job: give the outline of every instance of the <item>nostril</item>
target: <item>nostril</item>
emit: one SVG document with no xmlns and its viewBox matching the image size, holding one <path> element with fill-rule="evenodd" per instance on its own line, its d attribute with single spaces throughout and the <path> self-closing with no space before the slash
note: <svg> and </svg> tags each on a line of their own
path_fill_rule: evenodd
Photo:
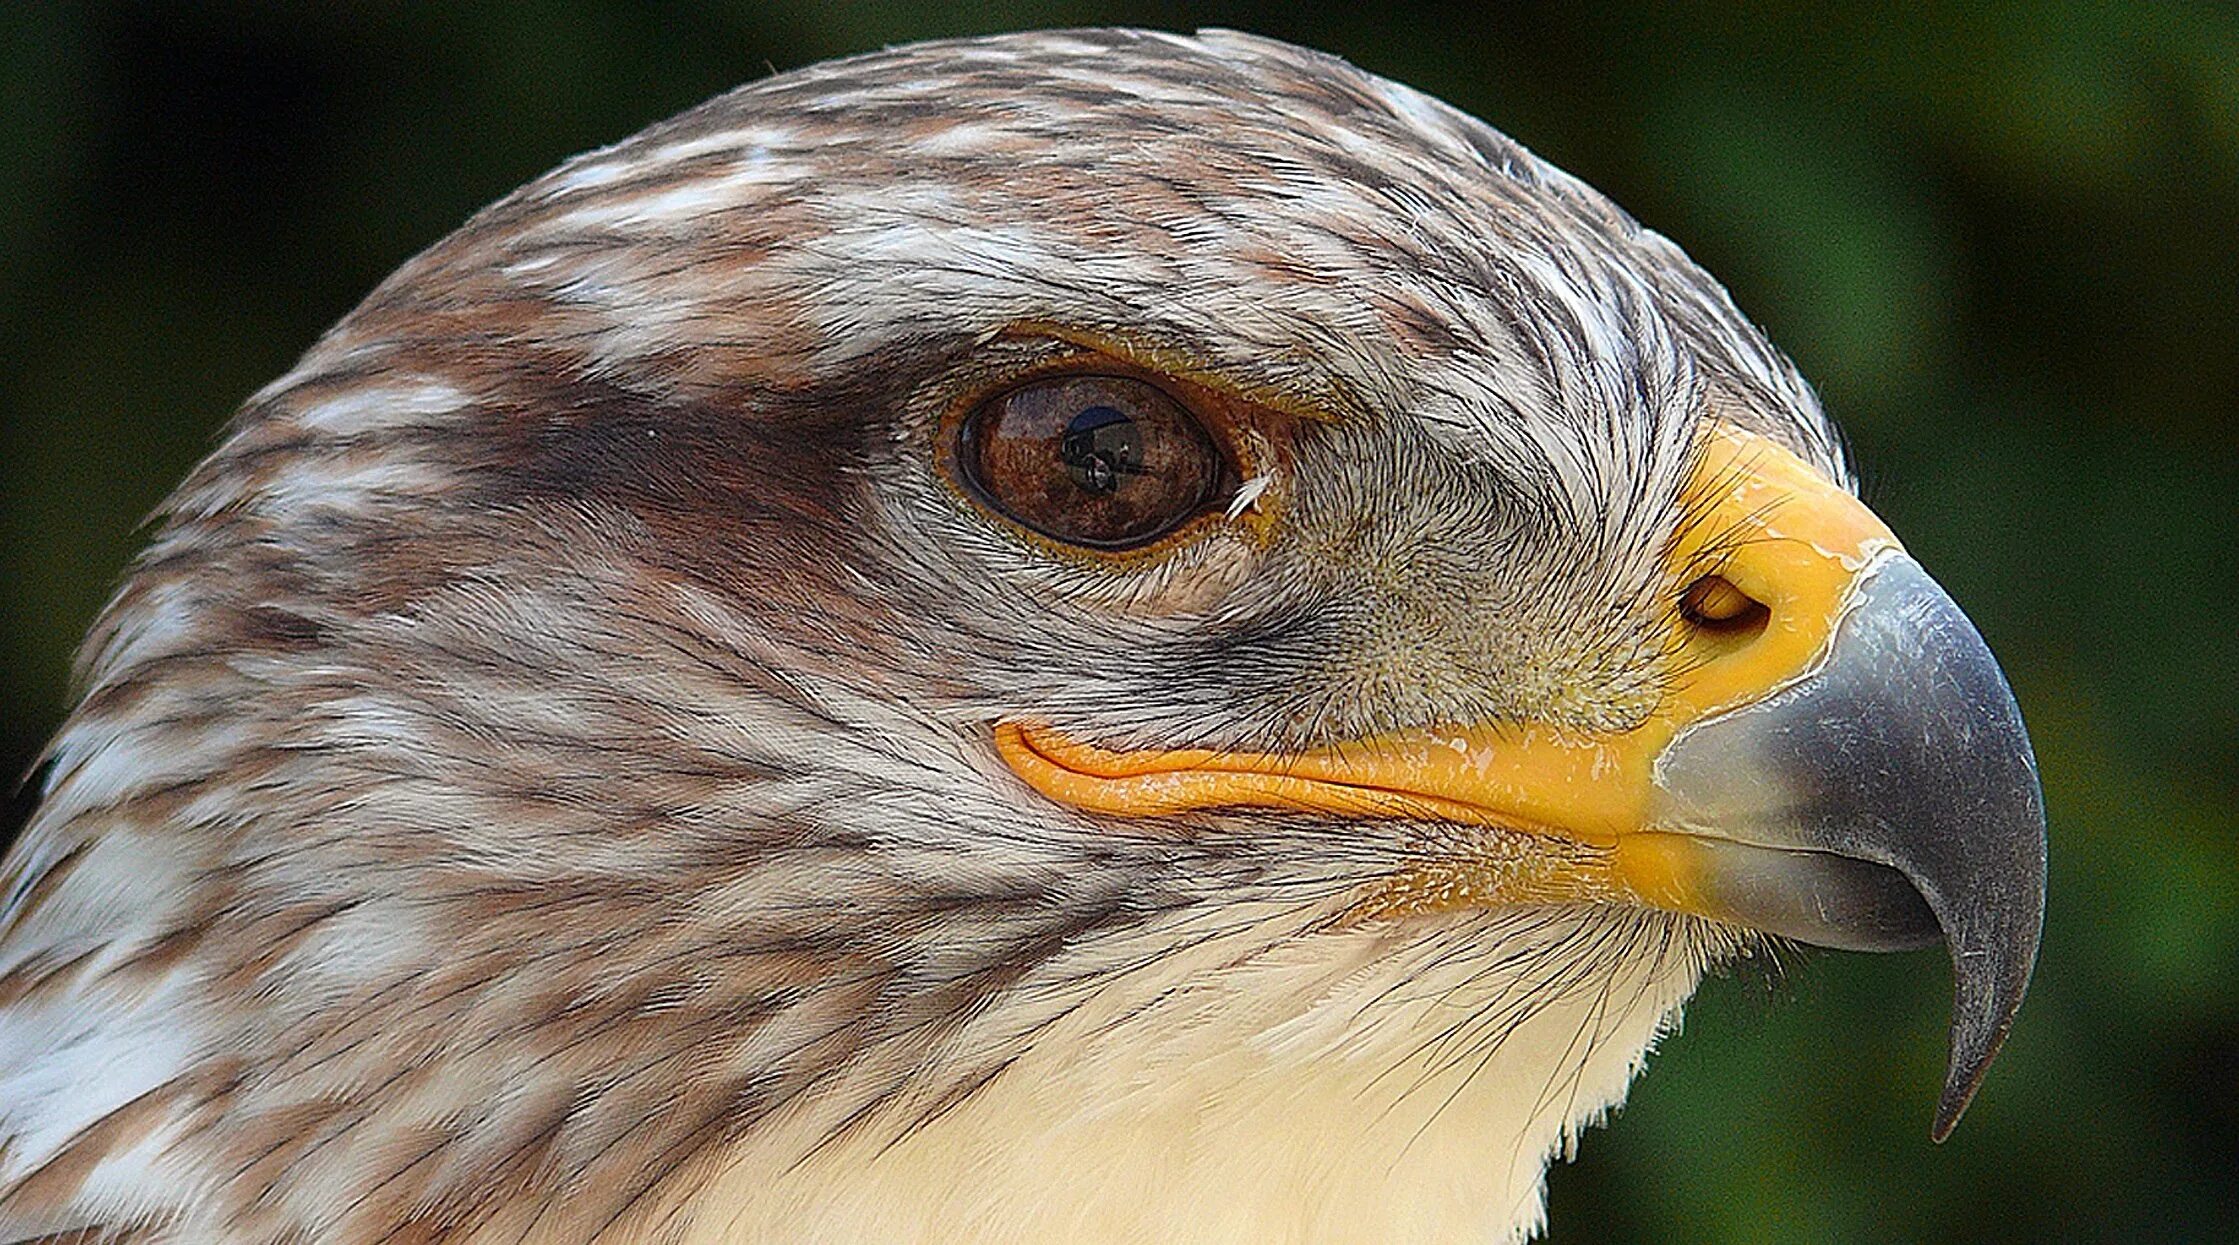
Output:
<svg viewBox="0 0 2239 1245">
<path fill-rule="evenodd" d="M 1695 626 L 1719 633 L 1749 632 L 1762 628 L 1769 619 L 1769 608 L 1746 593 L 1730 581 L 1719 575 L 1705 575 L 1692 582 L 1682 594 L 1680 606 L 1682 616 Z"/>
</svg>

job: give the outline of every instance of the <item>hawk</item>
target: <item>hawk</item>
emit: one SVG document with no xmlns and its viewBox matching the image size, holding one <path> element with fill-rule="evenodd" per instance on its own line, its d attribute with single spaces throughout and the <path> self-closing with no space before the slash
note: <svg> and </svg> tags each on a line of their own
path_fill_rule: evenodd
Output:
<svg viewBox="0 0 2239 1245">
<path fill-rule="evenodd" d="M 84 647 L 81 700 L 50 747 L 33 816 L 0 880 L 0 1239 L 16 1242 L 1517 1241 L 1539 1228 L 1546 1162 L 1616 1103 L 1705 971 L 1783 940 L 1866 950 L 1949 943 L 1956 976 L 1951 1063 L 1935 1128 L 1948 1131 L 2010 1025 L 2035 957 L 2045 868 L 2041 797 L 2020 716 L 1982 639 L 1853 491 L 1839 436 L 1796 371 L 1677 247 L 1476 119 L 1335 59 L 1245 35 L 1078 31 L 922 44 L 776 75 L 560 166 L 409 262 L 242 410 L 182 486 Z"/>
</svg>

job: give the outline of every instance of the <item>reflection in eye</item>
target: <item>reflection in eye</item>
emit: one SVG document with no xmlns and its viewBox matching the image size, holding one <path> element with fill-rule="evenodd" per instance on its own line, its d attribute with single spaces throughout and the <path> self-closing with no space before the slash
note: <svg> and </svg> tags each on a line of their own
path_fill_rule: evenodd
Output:
<svg viewBox="0 0 2239 1245">
<path fill-rule="evenodd" d="M 1143 470 L 1140 436 L 1133 421 L 1112 406 L 1098 405 L 1083 410 L 1071 420 L 1061 441 L 1060 456 L 1082 488 L 1097 494 L 1109 494 L 1117 488 L 1121 474 L 1140 474 Z"/>
<path fill-rule="evenodd" d="M 957 455 L 970 490 L 995 510 L 1019 524 L 1059 540 L 1094 549 L 1124 549 L 1147 544 L 1204 511 L 1217 486 L 1233 473 L 1200 422 L 1174 398 L 1149 383 L 1122 376 L 1064 376 L 1030 382 L 986 402 L 965 419 Z"/>
</svg>

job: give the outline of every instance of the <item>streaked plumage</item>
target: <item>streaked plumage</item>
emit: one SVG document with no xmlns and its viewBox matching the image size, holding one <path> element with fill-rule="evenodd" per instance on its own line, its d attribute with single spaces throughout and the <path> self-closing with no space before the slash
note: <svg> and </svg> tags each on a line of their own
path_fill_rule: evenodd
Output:
<svg viewBox="0 0 2239 1245">
<path fill-rule="evenodd" d="M 1613 905 L 1506 906 L 1412 918 L 1361 919 L 1362 886 L 1407 867 L 1548 851 L 1534 835 L 1431 821 L 1212 811 L 1123 823 L 1048 802 L 990 749 L 989 723 L 1027 716 L 1108 744 L 1294 750 L 1453 721 L 1539 720 L 1582 731 L 1625 728 L 1682 676 L 1657 640 L 1674 607 L 1664 557 L 1707 419 L 1747 427 L 1844 479 L 1837 437 L 1797 373 L 1675 246 L 1473 118 L 1332 59 L 1247 36 L 1076 31 L 907 47 L 773 77 L 561 166 L 409 263 L 244 409 L 167 505 L 161 530 L 87 641 L 83 701 L 54 742 L 39 810 L 0 878 L 0 1240 L 146 1241 L 1515 1239 L 1538 1224 L 1543 1162 L 1617 1099 L 1706 967 L 1755 945 L 1755 935 L 1691 916 Z M 1211 535 L 1150 561 L 1056 555 L 979 512 L 940 475 L 934 445 L 956 405 L 1004 377 L 1088 350 L 1206 384 L 1299 418 L 1269 472 Z"/>
</svg>

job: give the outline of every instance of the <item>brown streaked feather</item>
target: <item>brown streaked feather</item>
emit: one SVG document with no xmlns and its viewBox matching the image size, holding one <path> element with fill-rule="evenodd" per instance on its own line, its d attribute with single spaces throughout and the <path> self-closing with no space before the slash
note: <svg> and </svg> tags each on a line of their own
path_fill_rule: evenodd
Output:
<svg viewBox="0 0 2239 1245">
<path fill-rule="evenodd" d="M 1598 1026 L 1617 995 L 1625 1048 L 1558 1061 L 1516 1125 L 1506 1196 L 1526 1226 L 1545 1151 L 1604 1106 L 1706 962 L 1733 949 L 1689 923 L 1604 912 L 1367 932 L 1340 924 L 1362 882 L 1437 862 L 1424 827 L 1207 814 L 1152 827 L 1100 823 L 1036 801 L 991 755 L 986 723 L 1030 713 L 1110 741 L 1294 747 L 1463 717 L 1625 723 L 1669 674 L 1645 648 L 1696 426 L 1710 403 L 1839 470 L 1832 432 L 1797 374 L 1675 247 L 1486 126 L 1335 60 L 1257 39 L 1047 32 L 891 50 L 764 80 L 564 166 L 491 207 L 400 270 L 240 413 L 166 506 L 162 527 L 86 642 L 81 703 L 55 742 L 40 809 L 0 875 L 0 1239 L 294 1242 L 649 1239 L 694 1228 L 691 1193 L 772 1172 L 983 1128 L 1026 1076 L 1051 1076 L 1051 1034 L 1114 1054 L 1248 1015 L 1322 1053 L 1459 999 L 1471 1017 L 1417 1070 L 1418 1035 L 1369 1042 L 1428 1086 L 1541 1022 Z M 1118 339 L 1299 411 L 1268 501 L 1286 516 L 1278 539 L 1217 533 L 1156 568 L 1115 569 L 1044 556 L 941 481 L 930 441 L 957 400 L 1058 347 Z M 1265 964 L 1315 967 L 1314 989 L 1265 987 Z"/>
</svg>

